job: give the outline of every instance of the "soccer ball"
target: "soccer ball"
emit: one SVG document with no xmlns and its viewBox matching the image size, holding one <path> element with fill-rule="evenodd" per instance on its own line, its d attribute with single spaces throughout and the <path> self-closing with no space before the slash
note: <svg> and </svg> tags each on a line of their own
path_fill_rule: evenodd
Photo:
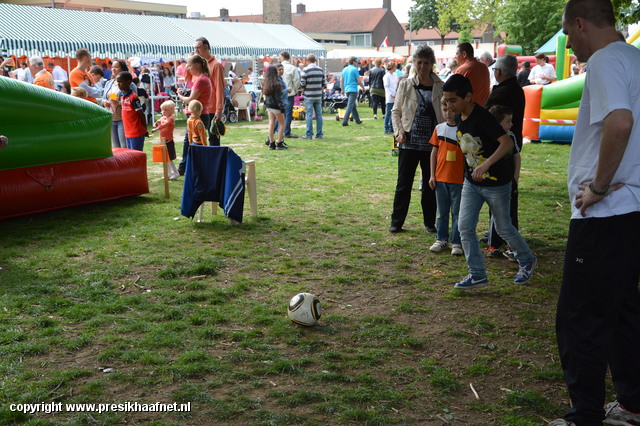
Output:
<svg viewBox="0 0 640 426">
<path fill-rule="evenodd" d="M 313 326 L 321 316 L 320 300 L 314 295 L 309 293 L 299 293 L 292 298 L 288 306 L 288 315 L 291 320 L 292 321 L 298 324 L 306 326 Z"/>
</svg>

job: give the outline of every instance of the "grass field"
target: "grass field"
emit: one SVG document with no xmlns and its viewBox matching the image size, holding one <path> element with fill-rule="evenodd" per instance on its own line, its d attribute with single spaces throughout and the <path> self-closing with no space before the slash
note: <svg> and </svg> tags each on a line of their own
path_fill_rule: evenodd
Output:
<svg viewBox="0 0 640 426">
<path fill-rule="evenodd" d="M 264 144 L 266 122 L 230 124 L 224 142 L 246 160 L 256 160 L 259 218 L 250 217 L 247 199 L 244 224 L 232 227 L 224 216 L 206 211 L 203 224 L 179 216 L 182 180 L 171 182 L 171 198 L 164 198 L 160 164 L 149 163 L 150 195 L 52 212 L 0 222 L 0 424 L 258 424 L 262 425 L 387 424 L 489 424 L 536 425 L 560 416 L 569 406 L 555 345 L 554 317 L 570 211 L 565 183 L 569 146 L 533 144 L 524 146 L 520 198 L 520 229 L 539 259 L 539 271 L 525 288 L 511 283 L 518 268 L 506 259 L 487 259 L 491 287 L 463 293 L 451 287 L 468 272 L 463 258 L 429 252 L 434 237 L 422 229 L 416 183 L 405 233 L 387 233 L 397 170 L 388 135 L 384 137 L 382 120 L 373 120 L 370 108 L 360 106 L 365 124 L 343 127 L 330 115 L 325 116 L 325 140 L 290 139 L 287 151 L 269 151 Z M 67 412 L 25 414 L 11 410 L 10 404 L 60 403 L 191 403 L 191 412 Z M 301 290 L 319 295 L 324 312 L 319 325 L 307 329 L 291 323 L 285 315 L 288 300 Z M 295 123 L 294 134 L 303 135 L 302 122 Z M 483 214 L 480 231 L 486 229 L 488 214 Z"/>
</svg>

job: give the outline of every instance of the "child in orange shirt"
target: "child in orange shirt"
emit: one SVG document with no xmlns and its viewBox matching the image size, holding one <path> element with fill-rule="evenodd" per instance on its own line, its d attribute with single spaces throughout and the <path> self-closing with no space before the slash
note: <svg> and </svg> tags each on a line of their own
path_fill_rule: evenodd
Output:
<svg viewBox="0 0 640 426">
<path fill-rule="evenodd" d="M 203 106 L 201 102 L 197 100 L 192 100 L 188 105 L 191 116 L 187 119 L 187 125 L 188 139 L 190 144 L 194 144 L 207 145 L 207 130 L 204 124 L 200 118 L 202 112 Z"/>
<path fill-rule="evenodd" d="M 430 141 L 433 146 L 430 159 L 431 167 L 431 174 L 428 185 L 435 191 L 438 215 L 436 222 L 437 235 L 435 243 L 430 247 L 431 252 L 441 252 L 448 247 L 449 233 L 449 214 L 451 214 L 452 223 L 450 240 L 452 249 L 451 255 L 462 255 L 461 237 L 457 226 L 464 176 L 464 156 L 459 145 L 456 134 L 457 128 L 453 111 L 449 108 L 444 97 L 441 102 L 441 108 L 446 122 L 437 125 Z"/>
<path fill-rule="evenodd" d="M 178 180 L 179 174 L 173 162 L 176 158 L 176 153 L 174 139 L 175 117 L 175 102 L 169 100 L 162 103 L 160 107 L 162 112 L 162 116 L 159 120 L 155 122 L 154 127 L 151 132 L 160 131 L 160 137 L 165 139 L 165 143 L 169 157 L 168 165 L 170 174 L 169 179 L 172 180 Z"/>
</svg>

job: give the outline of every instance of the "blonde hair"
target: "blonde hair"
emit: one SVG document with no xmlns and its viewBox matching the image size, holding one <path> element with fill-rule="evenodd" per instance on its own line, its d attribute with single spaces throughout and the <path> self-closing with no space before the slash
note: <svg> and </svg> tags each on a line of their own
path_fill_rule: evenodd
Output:
<svg viewBox="0 0 640 426">
<path fill-rule="evenodd" d="M 88 93 L 87 92 L 84 88 L 80 87 L 75 87 L 71 88 L 71 96 L 80 98 L 85 99 L 88 97 Z"/>
<path fill-rule="evenodd" d="M 171 100 L 167 100 L 160 105 L 161 111 L 170 110 L 171 110 L 172 114 L 170 115 L 175 115 L 175 103 Z"/>
<path fill-rule="evenodd" d="M 381 66 L 383 61 L 382 60 L 381 58 L 376 58 L 374 61 L 375 65 L 378 67 L 380 67 Z"/>
<path fill-rule="evenodd" d="M 394 70 L 392 69 L 396 68 L 396 63 L 392 62 L 388 62 L 386 65 L 386 69 L 389 71 Z"/>
<path fill-rule="evenodd" d="M 191 114 L 199 117 L 203 109 L 203 106 L 201 102 L 197 100 L 192 100 L 189 104 L 189 109 Z"/>
</svg>

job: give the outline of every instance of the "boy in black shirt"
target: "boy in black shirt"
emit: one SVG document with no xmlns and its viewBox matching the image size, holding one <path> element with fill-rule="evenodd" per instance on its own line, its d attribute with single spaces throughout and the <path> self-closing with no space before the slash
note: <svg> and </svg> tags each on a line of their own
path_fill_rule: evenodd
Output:
<svg viewBox="0 0 640 426">
<path fill-rule="evenodd" d="M 527 284 L 537 266 L 537 260 L 527 244 L 511 222 L 509 209 L 512 178 L 512 167 L 505 157 L 514 147 L 513 141 L 491 114 L 483 108 L 472 101 L 472 89 L 470 81 L 464 76 L 456 74 L 448 79 L 443 88 L 445 100 L 456 115 L 458 129 L 457 136 L 461 149 L 465 156 L 465 179 L 462 192 L 458 225 L 461 236 L 462 244 L 470 274 L 454 286 L 459 289 L 467 289 L 483 287 L 489 284 L 482 254 L 476 233 L 476 228 L 480 211 L 484 202 L 488 204 L 495 219 L 497 232 L 509 245 L 516 255 L 520 268 L 514 280 L 516 284 Z"/>
</svg>

